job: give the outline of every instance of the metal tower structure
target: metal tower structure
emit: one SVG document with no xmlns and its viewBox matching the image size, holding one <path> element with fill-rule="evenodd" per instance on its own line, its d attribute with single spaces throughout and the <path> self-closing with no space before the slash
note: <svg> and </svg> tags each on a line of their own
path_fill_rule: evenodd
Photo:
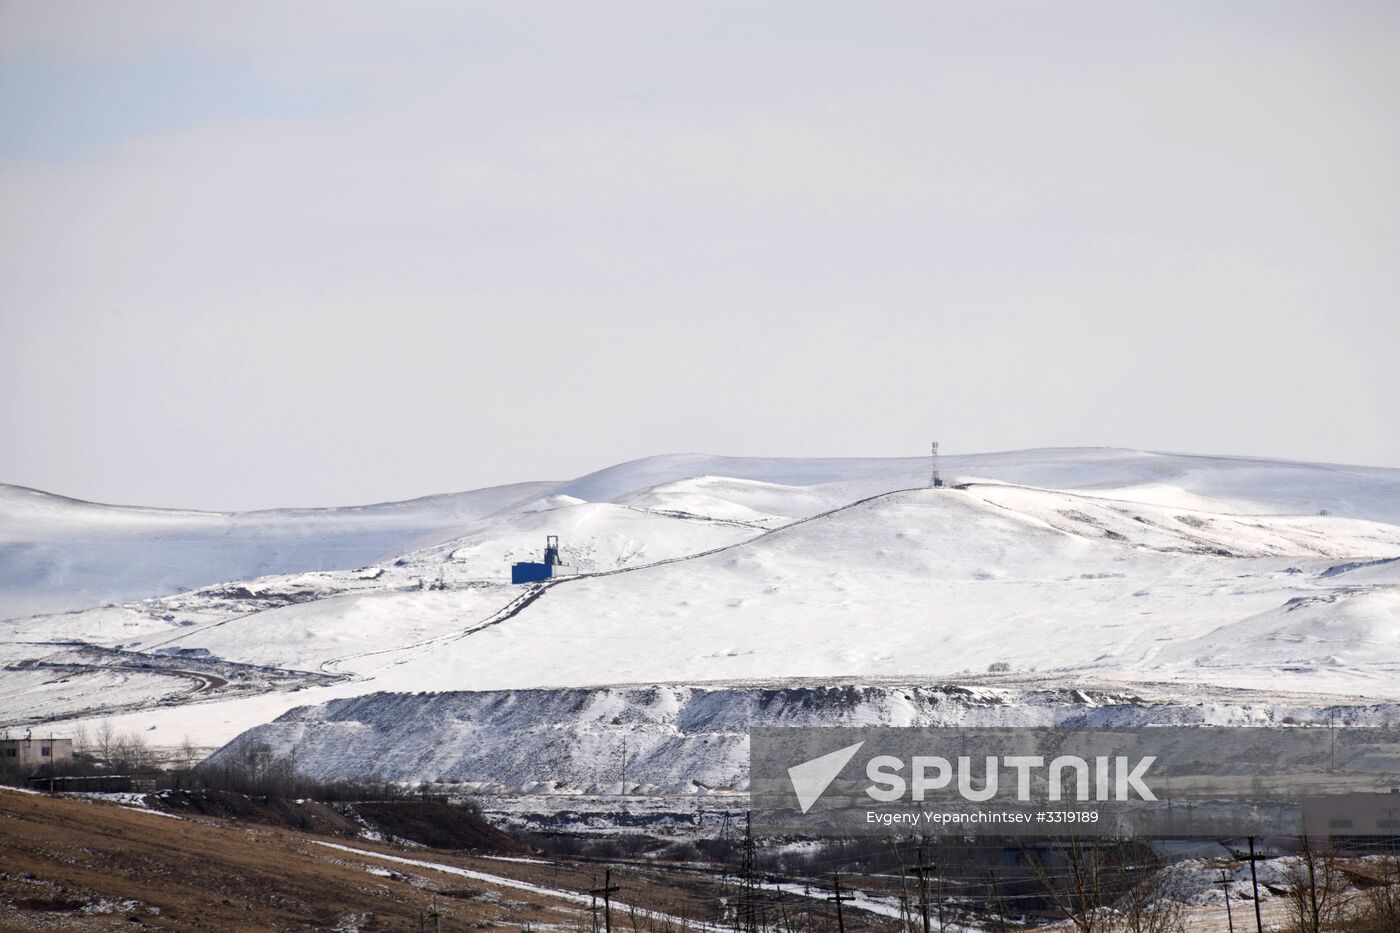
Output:
<svg viewBox="0 0 1400 933">
<path fill-rule="evenodd" d="M 943 486 L 943 481 L 940 474 L 939 467 L 939 442 L 933 441 L 931 447 L 931 472 L 930 487 L 935 488 L 939 488 Z"/>
</svg>

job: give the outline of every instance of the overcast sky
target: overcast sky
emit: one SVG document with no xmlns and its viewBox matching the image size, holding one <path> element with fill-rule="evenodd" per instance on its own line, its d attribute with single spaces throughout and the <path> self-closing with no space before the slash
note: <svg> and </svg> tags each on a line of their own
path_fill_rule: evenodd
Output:
<svg viewBox="0 0 1400 933">
<path fill-rule="evenodd" d="M 0 2 L 0 480 L 102 501 L 213 508 L 356 503 L 577 474 L 642 455 L 681 451 L 790 456 L 918 455 L 935 436 L 949 453 L 1059 445 L 1108 445 L 1400 466 L 1400 4 L 1389 2 L 720 3 L 113 3 Z"/>
</svg>

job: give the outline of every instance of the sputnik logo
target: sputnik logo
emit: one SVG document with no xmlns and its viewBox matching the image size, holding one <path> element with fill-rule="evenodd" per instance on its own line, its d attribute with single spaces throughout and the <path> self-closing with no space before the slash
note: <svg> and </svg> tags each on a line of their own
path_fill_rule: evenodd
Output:
<svg viewBox="0 0 1400 933">
<path fill-rule="evenodd" d="M 863 741 L 807 761 L 788 769 L 789 776 L 803 814 L 807 813 L 863 745 Z"/>
</svg>

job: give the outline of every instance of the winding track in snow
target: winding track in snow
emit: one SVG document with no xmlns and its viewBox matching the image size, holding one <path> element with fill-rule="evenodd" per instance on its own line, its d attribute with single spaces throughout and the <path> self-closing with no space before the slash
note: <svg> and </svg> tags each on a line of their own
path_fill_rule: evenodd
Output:
<svg viewBox="0 0 1400 933">
<path fill-rule="evenodd" d="M 356 659 L 410 651 L 408 657 L 461 639 L 514 618 L 539 599 L 551 588 L 572 582 L 635 572 L 709 556 L 751 544 L 773 535 L 859 507 L 878 500 L 930 488 L 924 486 L 885 492 L 853 501 L 829 510 L 798 519 L 776 528 L 759 530 L 758 534 L 744 540 L 694 553 L 634 566 L 554 578 L 536 585 L 485 620 L 458 631 L 413 643 L 343 656 L 323 662 L 320 668 L 322 673 L 360 679 L 368 676 L 351 674 L 338 669 L 338 665 Z M 710 521 L 700 515 L 696 519 Z"/>
</svg>

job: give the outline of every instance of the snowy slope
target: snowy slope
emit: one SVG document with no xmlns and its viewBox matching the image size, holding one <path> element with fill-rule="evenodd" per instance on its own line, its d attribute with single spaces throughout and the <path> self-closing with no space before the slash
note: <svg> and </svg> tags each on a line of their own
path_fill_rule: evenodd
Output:
<svg viewBox="0 0 1400 933">
<path fill-rule="evenodd" d="M 862 498 L 922 484 L 913 476 L 897 475 L 892 477 L 880 476 L 806 486 L 780 484 L 718 476 L 703 476 L 661 484 L 618 497 L 615 501 L 635 507 L 682 515 L 701 516 L 750 524 L 754 527 L 772 529 L 840 507 Z"/>
<path fill-rule="evenodd" d="M 879 675 L 948 678 L 1003 662 L 1018 671 L 1058 669 L 1165 678 L 1190 673 L 1194 660 L 1176 655 L 1159 657 L 1163 648 L 1285 605 L 1299 596 L 1331 598 L 1352 588 L 1327 572 L 1345 558 L 1400 555 L 1400 527 L 1328 517 L 1236 518 L 1143 506 L 1124 509 L 1121 502 L 1021 488 L 974 486 L 966 490 L 895 492 L 706 556 L 557 584 L 518 618 L 383 673 L 379 689 L 493 689 L 647 681 L 774 680 L 802 677 L 846 678 Z M 1309 689 L 1305 673 L 1325 689 L 1385 690 L 1400 653 L 1376 651 L 1324 681 L 1321 663 L 1268 674 L 1298 681 L 1291 689 Z"/>
<path fill-rule="evenodd" d="M 1396 704 L 1347 709 L 1317 705 L 1280 707 L 1244 704 L 1145 703 L 1129 695 L 1098 694 L 1070 689 L 1019 689 L 940 687 L 911 684 L 712 687 L 669 685 L 425 694 L 375 694 L 299 708 L 246 733 L 219 754 L 235 758 L 246 745 L 266 745 L 278 754 L 293 756 L 302 770 L 317 777 L 475 783 L 492 792 L 701 794 L 748 789 L 748 730 L 754 726 L 833 726 L 1126 728 L 1153 725 L 1253 725 L 1339 722 L 1378 725 L 1400 715 Z"/>
<path fill-rule="evenodd" d="M 13 724 L 92 714 L 106 703 L 114 713 L 146 706 L 203 700 L 196 719 L 232 695 L 242 711 L 254 694 L 275 691 L 270 701 L 297 702 L 283 691 L 355 678 L 333 689 L 362 693 L 385 670 L 439 655 L 445 645 L 509 612 L 527 591 L 506 584 L 513 560 L 538 559 L 546 532 L 561 535 L 567 543 L 563 555 L 574 571 L 596 572 L 677 558 L 726 546 L 760 533 L 747 525 L 650 512 L 625 506 L 550 496 L 514 504 L 484 519 L 456 527 L 457 537 L 353 570 L 302 572 L 213 585 L 181 594 L 80 612 L 15 619 L 0 626 L 0 709 Z M 203 721 L 181 726 L 181 734 L 209 734 Z M 268 669 L 313 675 L 275 679 Z M 157 670 L 139 662 L 142 656 L 161 662 Z M 94 646 L 75 657 L 74 642 Z M 246 726 L 241 712 L 231 733 Z"/>
<path fill-rule="evenodd" d="M 503 578 L 511 561 L 540 561 L 545 536 L 558 535 L 565 546 L 564 558 L 574 572 L 588 573 L 650 563 L 693 554 L 755 537 L 761 529 L 726 519 L 653 511 L 609 503 L 591 503 L 558 494 L 531 500 L 483 519 L 417 540 L 400 557 L 414 563 L 449 565 L 455 575 L 467 579 L 491 580 Z"/>
<path fill-rule="evenodd" d="M 1203 456 L 1106 448 L 1057 448 L 942 457 L 942 473 L 947 481 L 987 480 L 1052 489 L 1062 489 L 1139 500 L 1144 486 L 1155 489 L 1143 495 L 1188 506 L 1192 496 L 1228 503 L 1231 512 L 1313 515 L 1325 510 L 1334 515 L 1400 524 L 1400 469 L 1306 463 L 1260 458 Z M 704 476 L 724 477 L 792 487 L 848 484 L 846 500 L 928 484 L 929 458 L 803 459 L 721 457 L 695 454 L 651 457 L 612 467 L 560 485 L 553 491 L 593 501 L 621 501 L 648 488 Z"/>
<path fill-rule="evenodd" d="M 726 457 L 698 454 L 674 454 L 644 458 L 604 469 L 560 485 L 554 492 L 592 501 L 617 500 L 646 488 L 702 476 L 726 477 L 787 486 L 809 486 L 872 478 L 911 477 L 921 473 L 927 482 L 928 458 L 841 458 L 811 459 Z"/>
<path fill-rule="evenodd" d="M 1400 471 L 1108 450 L 1050 450 L 944 458 L 944 476 L 961 487 L 927 490 L 926 460 L 766 460 L 671 455 L 620 465 L 439 526 L 351 571 L 294 573 L 217 586 L 117 607 L 5 623 L 0 637 L 0 723 L 53 721 L 54 680 L 37 684 L 34 664 L 59 664 L 75 692 L 83 682 L 64 640 L 122 651 L 92 673 L 124 713 L 118 722 L 175 743 L 186 733 L 221 740 L 300 705 L 381 692 L 516 690 L 618 684 L 905 680 L 966 682 L 996 664 L 1022 680 L 1061 679 L 1140 686 L 1167 683 L 1186 693 L 1238 689 L 1347 696 L 1400 697 L 1395 597 L 1400 580 Z M 504 586 L 510 561 L 537 557 L 544 534 L 560 534 L 566 559 L 584 574 L 535 590 Z M 191 669 L 178 674 L 129 671 L 132 656 L 176 657 Z M 293 694 L 264 672 L 270 668 L 306 672 Z M 128 672 L 130 686 L 110 686 L 113 664 Z M 197 687 L 210 674 L 230 680 L 227 687 Z M 211 670 L 215 660 L 252 667 Z"/>
<path fill-rule="evenodd" d="M 570 568 L 587 573 L 668 560 L 734 544 L 758 533 L 749 527 L 640 512 L 615 505 L 562 501 L 556 497 L 549 508 L 537 508 L 538 502 L 473 524 L 462 538 L 407 553 L 383 566 L 325 582 L 318 598 L 246 612 L 244 606 L 227 607 L 201 625 L 179 625 L 203 607 L 177 614 L 173 627 L 165 617 L 172 606 L 188 604 L 183 598 L 164 599 L 123 611 L 132 619 L 145 618 L 152 625 L 137 639 L 126 629 L 126 647 L 136 650 L 201 650 L 226 660 L 315 672 L 335 661 L 335 672 L 362 673 L 384 665 L 380 651 L 388 651 L 395 661 L 424 652 L 423 641 L 450 636 L 487 620 L 522 594 L 507 583 L 511 561 L 538 560 L 546 533 L 559 534 L 566 543 L 563 555 Z M 265 592 L 307 585 L 303 576 L 259 581 Z M 31 633 L 72 621 L 33 619 L 24 628 Z"/>
<path fill-rule="evenodd" d="M 548 489 L 552 483 L 526 483 L 379 505 L 324 509 L 289 509 L 236 513 L 220 513 L 142 508 L 94 504 L 15 486 L 0 485 L 0 618 L 68 610 L 176 592 L 211 583 L 293 571 L 353 567 L 435 529 L 477 518 Z"/>
<path fill-rule="evenodd" d="M 212 583 L 289 572 L 355 567 L 385 554 L 421 545 L 427 535 L 440 543 L 469 532 L 459 527 L 526 499 L 553 495 L 731 520 L 769 528 L 868 496 L 927 484 L 926 458 L 795 459 L 665 455 L 618 465 L 562 484 L 530 483 L 380 505 L 335 509 L 213 513 L 97 505 L 17 487 L 0 485 L 0 618 L 86 607 L 169 593 Z M 951 481 L 981 479 L 1237 513 L 1309 515 L 1325 510 L 1336 516 L 1400 523 L 1400 471 L 1241 458 L 1202 457 L 1109 449 L 1062 449 L 943 457 L 944 473 Z"/>
</svg>

